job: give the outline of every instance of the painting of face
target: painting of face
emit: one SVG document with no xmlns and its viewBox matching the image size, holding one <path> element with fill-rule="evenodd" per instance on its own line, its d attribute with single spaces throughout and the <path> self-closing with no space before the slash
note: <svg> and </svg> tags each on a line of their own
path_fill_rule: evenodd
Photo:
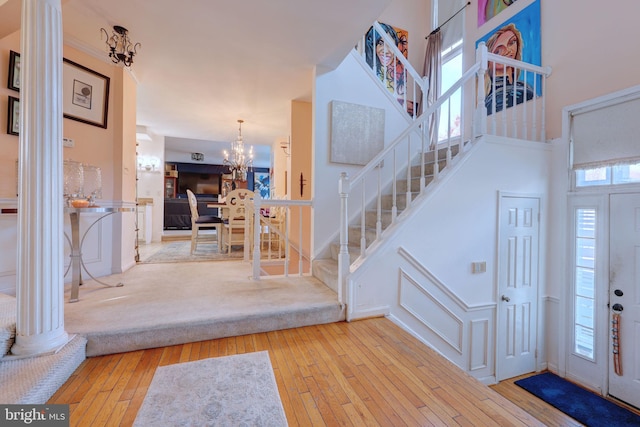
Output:
<svg viewBox="0 0 640 427">
<path fill-rule="evenodd" d="M 476 46 L 484 42 L 489 53 L 510 59 L 540 66 L 541 59 L 540 44 L 540 0 L 536 0 L 520 12 L 504 22 L 477 41 Z M 489 114 L 500 111 L 504 108 L 527 101 L 533 97 L 541 95 L 541 83 L 540 76 L 534 77 L 534 73 L 524 73 L 517 67 L 507 66 L 496 59 L 489 62 L 485 82 L 485 103 Z M 506 101 L 501 104 L 498 101 L 502 93 L 507 93 Z M 494 98 L 496 104 L 494 109 Z"/>
</svg>

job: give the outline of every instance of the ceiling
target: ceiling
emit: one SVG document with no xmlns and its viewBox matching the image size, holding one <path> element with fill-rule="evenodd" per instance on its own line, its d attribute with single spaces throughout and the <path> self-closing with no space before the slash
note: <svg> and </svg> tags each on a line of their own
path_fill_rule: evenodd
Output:
<svg viewBox="0 0 640 427">
<path fill-rule="evenodd" d="M 64 43 L 109 61 L 100 29 L 119 25 L 128 28 L 130 39 L 142 43 L 131 69 L 137 84 L 137 124 L 146 127 L 148 132 L 167 137 L 167 149 L 181 149 L 180 145 L 219 150 L 237 137 L 239 118 L 244 120 L 242 131 L 245 143 L 268 146 L 288 139 L 290 126 L 290 104 L 292 100 L 311 100 L 314 67 L 319 65 L 319 71 L 335 68 L 391 0 L 234 0 L 191 0 L 183 2 L 164 0 L 63 0 Z M 0 9 L 0 38 L 19 29 L 21 0 L 8 0 Z"/>
</svg>

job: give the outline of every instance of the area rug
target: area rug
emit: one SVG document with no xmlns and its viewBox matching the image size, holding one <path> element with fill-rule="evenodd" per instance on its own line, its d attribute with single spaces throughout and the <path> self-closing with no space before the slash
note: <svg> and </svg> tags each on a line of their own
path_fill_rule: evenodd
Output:
<svg viewBox="0 0 640 427">
<path fill-rule="evenodd" d="M 133 425 L 142 427 L 155 426 L 286 426 L 287 422 L 282 403 L 280 399 L 274 374 L 267 351 L 256 352 L 215 358 L 158 367 Z"/>
<path fill-rule="evenodd" d="M 244 251 L 242 246 L 232 247 L 231 255 L 225 251 L 219 254 L 217 242 L 209 242 L 199 243 L 193 254 L 191 254 L 191 240 L 179 241 L 164 243 L 160 249 L 149 257 L 140 262 L 144 264 L 164 263 L 187 262 L 216 261 L 233 260 L 243 259 Z"/>
<path fill-rule="evenodd" d="M 640 416 L 633 413 L 591 392 L 563 379 L 552 373 L 547 372 L 516 381 L 515 384 L 519 386 L 587 426 L 599 427 L 604 426 L 610 427 L 625 426 L 640 426 Z"/>
</svg>

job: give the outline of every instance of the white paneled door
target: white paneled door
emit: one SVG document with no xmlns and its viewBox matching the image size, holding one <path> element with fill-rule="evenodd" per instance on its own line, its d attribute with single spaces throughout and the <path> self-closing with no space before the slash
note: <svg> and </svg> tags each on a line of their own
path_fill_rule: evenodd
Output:
<svg viewBox="0 0 640 427">
<path fill-rule="evenodd" d="M 610 258 L 609 307 L 610 311 L 609 370 L 609 394 L 636 407 L 640 407 L 640 194 L 615 194 L 610 196 Z M 614 351 L 619 351 L 617 362 Z"/>
<path fill-rule="evenodd" d="M 497 308 L 498 312 L 496 366 L 496 376 L 498 381 L 535 371 L 536 365 L 537 316 L 539 240 L 539 198 L 506 196 L 502 194 L 500 201 L 498 264 Z"/>
</svg>

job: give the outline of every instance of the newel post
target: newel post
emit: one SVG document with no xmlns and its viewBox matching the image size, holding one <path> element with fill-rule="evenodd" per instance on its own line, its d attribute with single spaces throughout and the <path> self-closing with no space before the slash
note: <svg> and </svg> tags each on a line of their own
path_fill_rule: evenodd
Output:
<svg viewBox="0 0 640 427">
<path fill-rule="evenodd" d="M 349 271 L 350 261 L 348 246 L 348 198 L 350 190 L 350 182 L 346 172 L 342 172 L 339 181 L 340 211 L 340 246 L 338 258 L 338 287 L 337 291 L 340 305 L 344 303 L 343 293 L 346 279 Z"/>
<path fill-rule="evenodd" d="M 478 46 L 476 53 L 476 62 L 480 64 L 477 74 L 477 92 L 475 118 L 474 137 L 477 137 L 486 134 L 487 128 L 487 114 L 484 101 L 486 96 L 485 91 L 485 80 L 488 67 L 488 51 L 484 42 L 481 42 Z"/>
<path fill-rule="evenodd" d="M 252 269 L 253 279 L 259 281 L 260 277 L 261 247 L 260 235 L 261 227 L 260 208 L 261 210 L 262 200 L 259 191 L 256 191 L 254 197 L 253 203 L 254 209 L 251 214 L 254 216 L 253 221 L 253 236 L 251 236 L 251 240 L 253 243 Z M 245 221 L 245 261 L 248 256 L 248 238 L 250 230 L 248 229 L 249 225 L 249 221 Z M 245 212 L 245 215 L 249 215 L 249 212 Z"/>
</svg>

